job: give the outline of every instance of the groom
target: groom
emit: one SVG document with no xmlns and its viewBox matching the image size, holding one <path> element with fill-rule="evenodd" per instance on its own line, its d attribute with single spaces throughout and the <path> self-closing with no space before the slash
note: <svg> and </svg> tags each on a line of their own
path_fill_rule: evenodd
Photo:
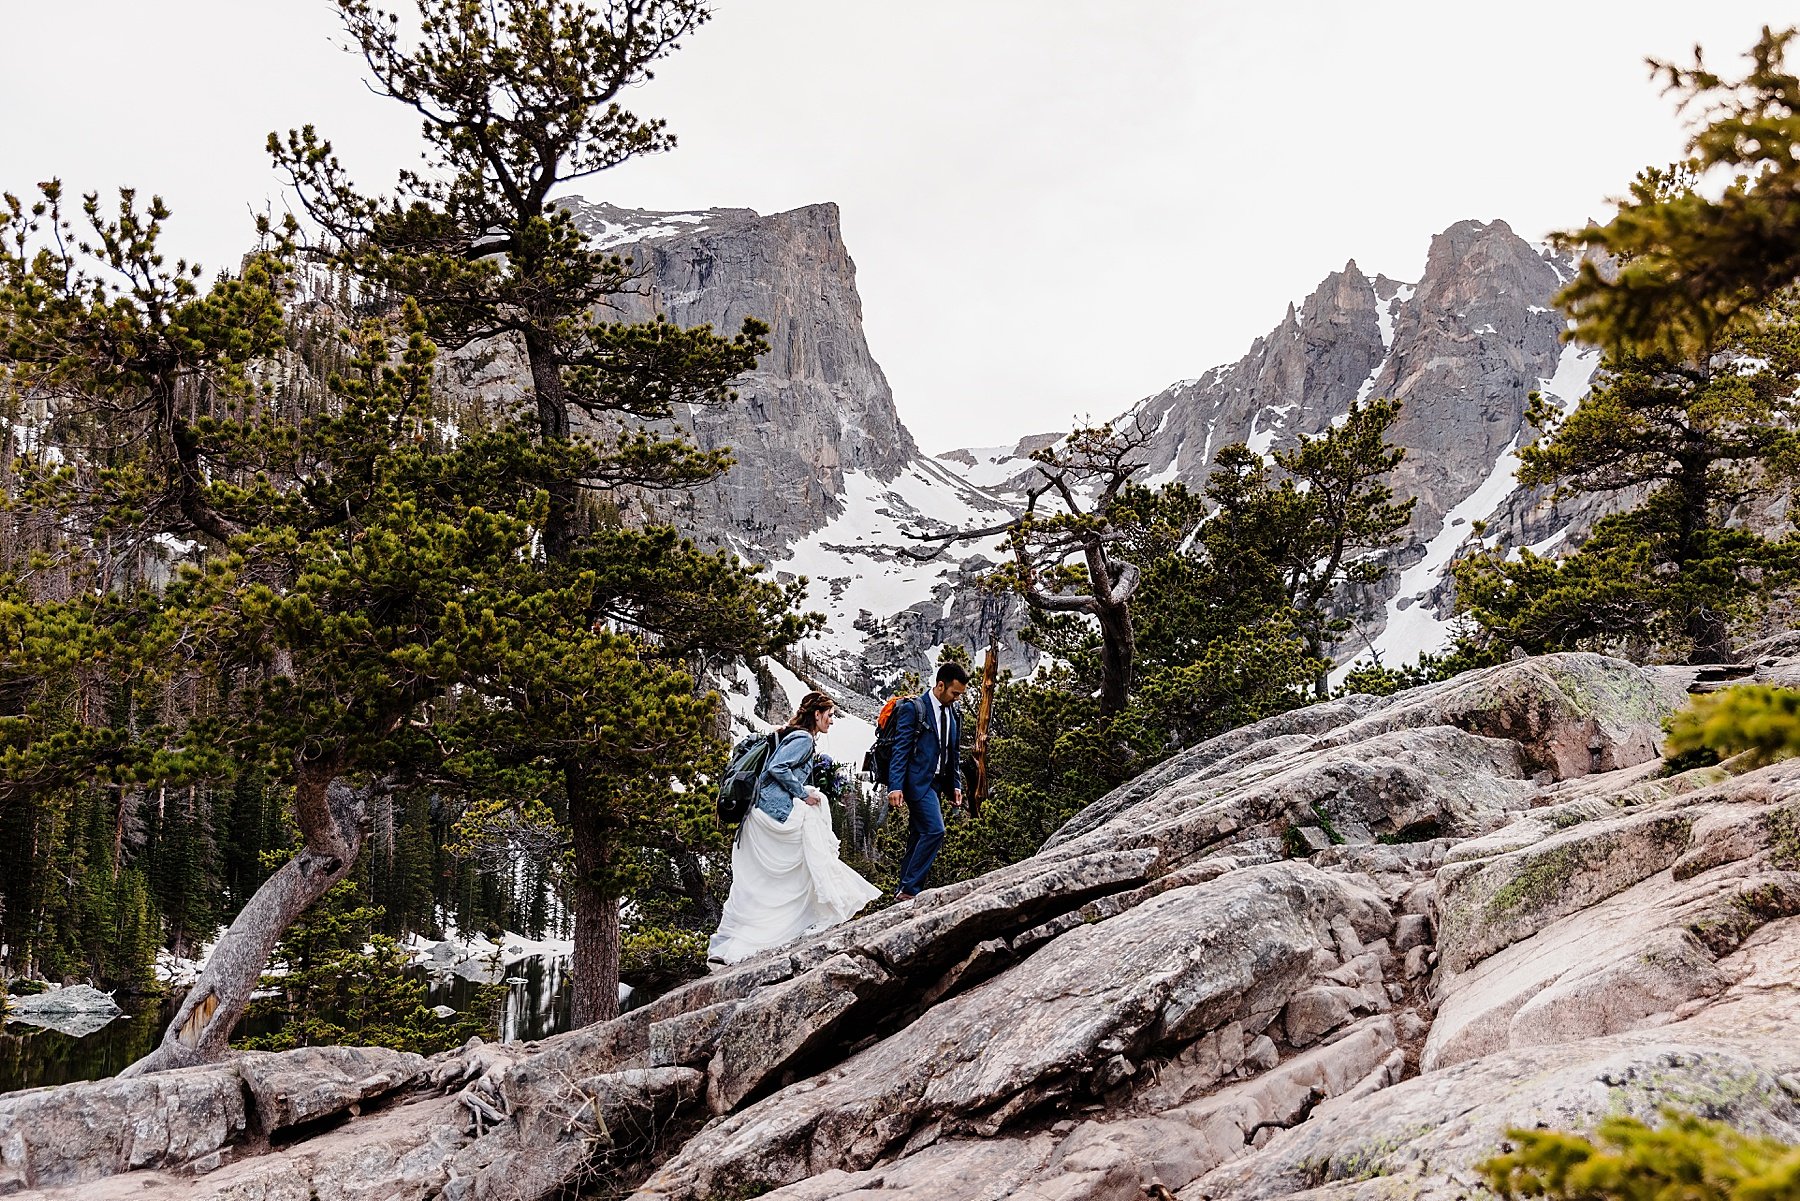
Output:
<svg viewBox="0 0 1800 1201">
<path fill-rule="evenodd" d="M 904 802 L 909 812 L 908 846 L 895 899 L 910 900 L 922 890 L 927 874 L 944 839 L 945 828 L 939 799 L 947 794 L 955 806 L 962 806 L 960 762 L 960 722 L 954 708 L 969 684 L 965 669 L 954 663 L 945 663 L 938 670 L 934 687 L 926 694 L 898 706 L 894 712 L 895 732 L 888 782 L 890 805 L 897 808 Z"/>
</svg>

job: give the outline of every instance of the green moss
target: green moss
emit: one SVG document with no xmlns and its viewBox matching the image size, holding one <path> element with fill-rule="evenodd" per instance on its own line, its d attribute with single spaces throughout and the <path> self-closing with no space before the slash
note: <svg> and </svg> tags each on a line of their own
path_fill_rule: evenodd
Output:
<svg viewBox="0 0 1800 1201">
<path fill-rule="evenodd" d="M 1343 845 L 1346 840 L 1335 828 L 1322 804 L 1314 802 L 1311 807 L 1319 825 L 1333 845 Z"/>
<path fill-rule="evenodd" d="M 1607 674 L 1607 668 L 1598 667 L 1590 671 L 1571 671 L 1563 662 L 1552 660 L 1545 663 L 1551 677 L 1580 716 L 1615 720 L 1656 722 L 1662 718 L 1663 712 L 1652 689 L 1642 685 L 1639 677 Z"/>
<path fill-rule="evenodd" d="M 1769 812 L 1765 819 L 1771 839 L 1770 854 L 1770 864 L 1780 870 L 1800 870 L 1800 806 L 1791 805 Z"/>
<path fill-rule="evenodd" d="M 1436 1123 L 1423 1123 L 1359 1144 L 1347 1152 L 1332 1155 L 1328 1159 L 1301 1165 L 1314 1187 L 1328 1182 L 1373 1180 L 1390 1174 L 1395 1170 L 1390 1158 L 1411 1143 L 1437 1129 Z"/>
<path fill-rule="evenodd" d="M 1620 1115 L 1664 1109 L 1672 1105 L 1714 1119 L 1723 1119 L 1744 1108 L 1779 1110 L 1791 1102 L 1775 1082 L 1756 1072 L 1735 1070 L 1710 1058 L 1703 1065 L 1695 1062 L 1666 1064 L 1631 1073 L 1627 1079 L 1615 1083 L 1608 1093 L 1612 1114 Z"/>
<path fill-rule="evenodd" d="M 1545 853 L 1524 867 L 1522 871 L 1495 893 L 1490 906 L 1494 912 L 1508 913 L 1523 909 L 1534 909 L 1550 903 L 1561 894 L 1564 882 L 1581 866 L 1574 848 L 1561 848 Z"/>
</svg>

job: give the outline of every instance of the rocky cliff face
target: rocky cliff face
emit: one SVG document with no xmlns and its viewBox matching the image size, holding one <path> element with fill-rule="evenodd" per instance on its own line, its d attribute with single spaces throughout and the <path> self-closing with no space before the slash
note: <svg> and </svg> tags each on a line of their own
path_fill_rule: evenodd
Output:
<svg viewBox="0 0 1800 1201">
<path fill-rule="evenodd" d="M 865 1196 L 964 1201 L 1030 1196 L 1073 1201 L 1134 1201 L 1158 1183 L 1185 1199 L 1461 1197 L 1472 1195 L 1478 1164 L 1520 1123 L 1585 1128 L 1616 1112 L 1652 1119 L 1668 1104 L 1800 1142 L 1800 766 L 1724 766 L 1662 775 L 1659 721 L 1692 682 L 1690 669 L 1650 669 L 1579 653 L 1515 662 L 1381 700 L 1359 695 L 1290 712 L 1198 745 L 1079 814 L 1035 858 L 828 930 L 686 985 L 619 1019 L 534 1044 L 469 1048 L 428 1061 L 389 1052 L 315 1051 L 0 1097 L 0 1193 L 91 1199 L 144 1196 L 533 1200 L 576 1182 L 646 1200 L 766 1196 L 796 1201 Z M 1800 660 L 1764 659 L 1755 670 L 1767 682 L 1800 682 Z"/>
<path fill-rule="evenodd" d="M 721 408 L 691 410 L 683 420 L 703 449 L 730 447 L 738 466 L 675 514 L 692 529 L 754 554 L 767 554 L 819 528 L 842 510 L 848 474 L 889 482 L 918 457 L 917 447 L 895 410 L 893 394 L 864 337 L 854 264 L 842 239 L 837 206 L 824 203 L 765 217 L 747 209 L 725 209 L 694 213 L 654 213 L 574 200 L 568 206 L 596 243 L 628 257 L 643 274 L 640 294 L 622 300 L 620 317 L 639 321 L 661 313 L 684 328 L 705 324 L 733 333 L 747 316 L 769 323 L 771 351 L 736 385 L 742 402 Z"/>
<path fill-rule="evenodd" d="M 810 603 L 828 616 L 828 630 L 805 650 L 819 667 L 855 689 L 878 689 L 908 668 L 923 669 L 946 641 L 978 646 L 1000 636 L 1008 668 L 1025 668 L 1032 657 L 1015 639 L 1024 615 L 1017 604 L 983 597 L 976 586 L 993 559 L 991 544 L 962 544 L 927 564 L 906 557 L 919 535 L 995 524 L 1031 473 L 1027 455 L 1060 435 L 1034 434 L 1009 447 L 954 451 L 933 460 L 920 454 L 863 336 L 855 273 L 832 204 L 764 217 L 743 208 L 660 214 L 574 200 L 570 208 L 597 243 L 629 256 L 644 273 L 641 293 L 621 303 L 621 316 L 642 319 L 661 311 L 678 323 L 734 330 L 746 315 L 770 322 L 772 351 L 740 385 L 741 404 L 684 415 L 701 446 L 731 447 L 739 463 L 721 482 L 672 503 L 666 514 L 693 532 L 812 582 Z M 1568 259 L 1518 238 L 1504 222 L 1464 221 L 1435 236 L 1418 282 L 1366 277 L 1353 260 L 1329 276 L 1239 360 L 1169 386 L 1122 416 L 1150 433 L 1148 479 L 1202 487 L 1216 451 L 1236 441 L 1265 453 L 1326 430 L 1357 399 L 1392 396 L 1405 404 L 1393 438 L 1409 450 L 1395 487 L 1419 498 L 1407 543 L 1395 553 L 1370 642 L 1339 647 L 1342 661 L 1375 650 L 1387 664 L 1404 664 L 1448 641 L 1447 566 L 1479 520 L 1504 544 L 1549 549 L 1585 528 L 1598 506 L 1559 507 L 1514 485 L 1517 449 L 1537 434 L 1523 422 L 1528 394 L 1542 389 L 1571 407 L 1585 392 L 1598 355 L 1559 341 L 1564 322 L 1549 301 L 1573 270 Z M 451 358 L 457 387 L 498 396 L 519 391 L 522 374 L 508 355 L 482 348 Z"/>
<path fill-rule="evenodd" d="M 1519 238 L 1504 222 L 1464 221 L 1433 237 L 1423 276 L 1413 284 L 1364 275 L 1353 260 L 1331 274 L 1240 360 L 1177 383 L 1136 405 L 1119 419 L 1149 432 L 1149 480 L 1203 486 L 1217 450 L 1238 441 L 1264 454 L 1325 430 L 1356 400 L 1387 396 L 1405 405 L 1391 438 L 1409 451 L 1394 480 L 1397 493 L 1419 497 L 1407 543 L 1393 555 L 1398 572 L 1387 581 L 1384 614 L 1371 630 L 1375 647 L 1389 665 L 1407 662 L 1447 640 L 1443 586 L 1447 565 L 1479 519 L 1506 545 L 1552 545 L 1593 516 L 1589 509 L 1559 509 L 1515 486 L 1516 450 L 1537 435 L 1523 420 L 1528 394 L 1541 389 L 1571 407 L 1585 393 L 1599 358 L 1595 352 L 1559 342 L 1565 322 L 1549 301 L 1573 271 L 1569 259 Z M 1004 493 L 1015 491 L 1026 465 L 992 452 L 957 452 L 947 461 L 975 460 L 983 478 Z M 1344 660 L 1369 649 L 1361 643 L 1338 648 Z"/>
</svg>

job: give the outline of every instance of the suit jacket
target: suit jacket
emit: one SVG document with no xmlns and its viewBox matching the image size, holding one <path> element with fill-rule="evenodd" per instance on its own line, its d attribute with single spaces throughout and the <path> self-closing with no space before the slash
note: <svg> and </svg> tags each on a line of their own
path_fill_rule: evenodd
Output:
<svg viewBox="0 0 1800 1201">
<path fill-rule="evenodd" d="M 899 704 L 895 711 L 895 738 L 889 768 L 888 789 L 901 791 L 911 800 L 938 795 L 939 780 L 934 779 L 939 753 L 939 735 L 933 701 L 922 695 Z M 950 751 L 945 773 L 952 789 L 961 789 L 960 750 L 960 716 L 953 707 L 949 711 L 950 735 Z"/>
</svg>

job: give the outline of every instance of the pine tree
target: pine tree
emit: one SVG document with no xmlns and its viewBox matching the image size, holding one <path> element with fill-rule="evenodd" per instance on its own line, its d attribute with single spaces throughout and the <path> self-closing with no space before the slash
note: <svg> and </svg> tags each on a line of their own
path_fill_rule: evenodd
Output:
<svg viewBox="0 0 1800 1201">
<path fill-rule="evenodd" d="M 1800 1149 L 1770 1138 L 1744 1134 L 1724 1124 L 1670 1109 L 1655 1129 L 1631 1117 L 1613 1116 L 1600 1121 L 1592 1137 L 1541 1128 L 1508 1130 L 1507 1137 L 1515 1147 L 1475 1166 L 1488 1185 L 1503 1198 L 1541 1197 L 1559 1201 L 1657 1201 L 1675 1196 L 1696 1201 L 1779 1201 L 1800 1191 Z"/>
<path fill-rule="evenodd" d="M 614 1016 L 620 947 L 619 905 L 632 880 L 630 848 L 660 843 L 688 849 L 669 816 L 669 787 L 690 776 L 708 743 L 687 733 L 698 713 L 631 664 L 672 657 L 676 645 L 692 656 L 760 655 L 791 642 L 805 627 L 786 615 L 797 595 L 761 587 L 730 559 L 701 554 L 665 529 L 608 526 L 599 514 L 624 508 L 628 498 L 696 486 L 730 466 L 726 451 L 701 451 L 670 429 L 686 406 L 730 403 L 729 382 L 766 350 L 766 324 L 749 318 L 733 336 L 658 320 L 630 324 L 606 319 L 605 302 L 635 286 L 633 264 L 593 247 L 551 196 L 559 187 L 675 144 L 660 122 L 633 116 L 617 100 L 710 15 L 703 0 L 611 0 L 597 8 L 576 0 L 417 0 L 419 38 L 407 45 L 390 13 L 364 0 L 337 0 L 347 31 L 368 65 L 375 91 L 419 112 L 428 167 L 401 173 L 396 194 L 386 202 L 364 195 L 345 176 L 331 148 L 311 127 L 270 138 L 270 151 L 331 243 L 321 250 L 376 289 L 417 299 L 439 344 L 450 347 L 503 338 L 522 350 L 530 375 L 536 428 L 542 444 L 586 447 L 589 464 L 580 476 L 547 481 L 549 508 L 541 540 L 547 569 L 564 573 L 567 595 L 588 597 L 590 621 L 642 634 L 638 652 L 619 650 L 592 658 L 571 686 L 607 689 L 635 684 L 668 701 L 666 737 L 635 744 L 618 728 L 582 728 L 548 691 L 532 690 L 513 718 L 528 712 L 554 757 L 547 769 L 556 779 L 533 793 L 570 832 L 574 857 L 577 1023 Z"/>
<path fill-rule="evenodd" d="M 1683 164 L 1642 172 L 1612 221 L 1560 236 L 1566 244 L 1588 250 L 1576 278 L 1557 298 L 1572 317 L 1573 335 L 1607 351 L 1600 382 L 1566 418 L 1537 396 L 1528 415 L 1544 436 L 1521 453 L 1521 483 L 1554 486 L 1558 493 L 1641 499 L 1635 508 L 1600 520 L 1577 553 L 1556 564 L 1525 551 L 1517 563 L 1486 552 L 1457 565 L 1458 596 L 1492 642 L 1537 651 L 1581 646 L 1706 663 L 1733 658 L 1733 628 L 1753 620 L 1800 572 L 1800 542 L 1765 539 L 1739 521 L 1738 506 L 1759 492 L 1791 486 L 1800 454 L 1794 395 L 1800 376 L 1800 175 L 1795 158 L 1800 82 L 1784 68 L 1785 49 L 1795 34 L 1764 32 L 1743 80 L 1726 80 L 1703 66 L 1657 65 L 1670 87 L 1705 116 Z"/>
<path fill-rule="evenodd" d="M 1240 443 L 1220 450 L 1206 492 L 1217 508 L 1203 535 L 1214 559 L 1227 570 L 1254 579 L 1273 571 L 1309 654 L 1320 663 L 1314 683 L 1318 697 L 1329 695 L 1327 650 L 1352 628 L 1358 594 L 1392 570 L 1380 555 L 1399 543 L 1417 499 L 1398 501 L 1384 479 L 1403 459 L 1405 450 L 1385 440 L 1400 411 L 1399 402 L 1380 400 L 1353 403 L 1345 419 L 1317 437 L 1301 435 L 1294 449 L 1274 452 L 1272 464 Z"/>
<path fill-rule="evenodd" d="M 1741 79 L 1729 79 L 1709 69 L 1698 51 L 1691 67 L 1652 60 L 1651 67 L 1699 118 L 1685 162 L 1641 173 L 1612 221 L 1561 235 L 1566 244 L 1591 250 L 1558 303 L 1572 315 L 1575 337 L 1616 354 L 1638 357 L 1661 356 L 1678 363 L 1706 362 L 1733 330 L 1800 279 L 1800 80 L 1786 66 L 1784 54 L 1798 32 L 1765 29 L 1750 53 L 1751 66 Z M 1696 186 L 1717 180 L 1719 187 Z"/>
<path fill-rule="evenodd" d="M 1052 667 L 998 688 L 989 748 L 993 795 L 974 820 L 952 824 L 939 863 L 944 878 L 959 880 L 1029 856 L 1081 807 L 1189 744 L 1298 704 L 1320 665 L 1308 652 L 1277 572 L 1264 560 L 1221 562 L 1206 540 L 1211 521 L 1202 498 L 1178 483 L 1155 489 L 1128 483 L 1107 507 L 1112 556 L 1139 567 L 1139 582 L 1130 602 L 1135 655 L 1132 688 L 1125 704 L 1113 713 L 1102 712 L 1106 633 L 1079 613 L 1035 612 L 1022 636 L 1043 651 Z"/>
<path fill-rule="evenodd" d="M 530 424 L 446 432 L 429 386 L 435 352 L 414 305 L 357 332 L 347 367 L 312 411 L 264 380 L 282 339 L 283 264 L 267 255 L 201 293 L 185 265 L 164 271 L 157 254 L 161 205 L 105 219 L 90 199 L 93 253 L 65 233 L 54 189 L 39 208 L 14 203 L 0 269 L 0 342 L 11 387 L 49 392 L 68 426 L 91 434 L 25 462 L 15 504 L 25 511 L 82 512 L 45 560 L 75 584 L 41 597 L 31 571 L 13 574 L 0 597 L 0 678 L 13 700 L 0 722 L 0 794 L 73 795 L 103 863 L 71 862 L 68 928 L 141 946 L 142 877 L 116 871 L 127 797 L 194 783 L 283 786 L 300 840 L 291 857 L 249 896 L 141 1072 L 219 1055 L 274 946 L 296 918 L 353 869 L 366 844 L 371 802 L 396 789 L 457 785 L 483 760 L 529 776 L 560 751 L 553 738 L 619 757 L 653 775 L 648 805 L 694 762 L 711 710 L 683 668 L 695 647 L 675 640 L 656 650 L 630 625 L 635 615 L 707 608 L 695 636 L 799 628 L 785 613 L 787 592 L 673 539 L 640 562 L 613 556 L 553 572 L 531 553 L 549 516 L 548 483 L 589 478 L 601 456 L 587 445 L 543 440 Z M 194 558 L 160 581 L 118 570 L 125 534 L 139 542 L 192 537 Z M 106 287 L 108 270 L 133 282 L 128 293 Z M 680 563 L 686 591 L 661 577 Z"/>
<path fill-rule="evenodd" d="M 1052 624 L 1098 630 L 1099 702 L 1101 716 L 1116 714 L 1126 706 L 1132 685 L 1136 653 L 1131 604 L 1140 582 L 1141 568 L 1120 550 L 1125 535 L 1115 518 L 1115 508 L 1146 464 L 1143 454 L 1150 435 L 1135 424 L 1125 429 L 1107 425 L 1077 429 L 1059 442 L 1031 453 L 1040 479 L 1029 488 L 1019 516 L 989 527 L 914 538 L 933 549 L 908 552 L 920 560 L 934 558 L 951 543 L 1001 535 L 1009 561 L 993 576 L 993 585 L 1016 590 L 1039 617 L 1066 619 Z"/>
</svg>

